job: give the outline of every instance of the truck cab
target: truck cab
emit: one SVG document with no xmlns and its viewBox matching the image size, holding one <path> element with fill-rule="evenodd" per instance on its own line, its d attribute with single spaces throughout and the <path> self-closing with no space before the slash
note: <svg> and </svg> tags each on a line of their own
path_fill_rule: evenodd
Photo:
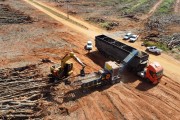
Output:
<svg viewBox="0 0 180 120">
<path fill-rule="evenodd" d="M 150 64 L 149 64 L 145 70 L 140 72 L 138 72 L 138 75 L 141 77 L 146 79 L 154 84 L 157 84 L 160 80 L 163 75 L 163 68 L 158 62 L 154 62 Z"/>
</svg>

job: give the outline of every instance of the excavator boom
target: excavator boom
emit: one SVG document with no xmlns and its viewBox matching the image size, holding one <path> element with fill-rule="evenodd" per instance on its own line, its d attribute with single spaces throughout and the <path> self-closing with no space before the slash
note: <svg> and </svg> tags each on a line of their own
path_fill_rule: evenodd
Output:
<svg viewBox="0 0 180 120">
<path fill-rule="evenodd" d="M 64 67 L 67 61 L 72 58 L 76 61 L 83 67 L 85 67 L 85 65 L 73 52 L 69 52 L 71 53 L 67 54 L 62 58 L 61 63 L 61 67 Z"/>
<path fill-rule="evenodd" d="M 61 62 L 61 66 L 57 68 L 56 68 L 52 66 L 51 68 L 51 72 L 55 77 L 62 78 L 69 75 L 74 71 L 72 71 L 73 65 L 73 63 L 67 61 L 72 58 L 79 63 L 82 67 L 81 71 L 80 72 L 81 76 L 84 76 L 85 74 L 84 70 L 85 66 L 85 64 L 72 52 L 71 52 L 67 54 L 62 58 Z"/>
</svg>

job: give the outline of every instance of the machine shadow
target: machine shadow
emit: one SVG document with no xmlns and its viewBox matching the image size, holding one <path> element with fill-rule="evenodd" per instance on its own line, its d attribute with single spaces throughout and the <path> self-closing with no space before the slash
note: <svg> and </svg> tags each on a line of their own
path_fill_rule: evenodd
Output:
<svg viewBox="0 0 180 120">
<path fill-rule="evenodd" d="M 69 92 L 65 93 L 62 104 L 65 103 L 72 101 L 75 101 L 92 93 L 98 91 L 100 92 L 105 90 L 111 87 L 113 85 L 105 85 L 105 86 L 91 87 L 93 88 L 84 89 L 80 88 L 71 90 L 72 91 L 67 91 Z"/>
<path fill-rule="evenodd" d="M 158 84 L 155 85 L 151 83 L 143 81 L 141 81 L 135 88 L 141 91 L 146 91 L 153 88 L 154 87 L 158 85 Z"/>
<path fill-rule="evenodd" d="M 103 68 L 104 68 L 105 61 L 106 62 L 111 60 L 112 62 L 113 60 L 113 59 L 109 57 L 106 56 L 105 58 L 104 55 L 103 55 L 98 51 L 92 51 L 94 52 L 90 52 L 86 54 L 87 56 L 88 57 L 95 63 L 97 64 Z M 132 72 L 126 69 L 125 68 L 121 76 L 121 81 L 123 81 L 123 83 L 132 83 L 139 79 L 135 74 L 131 73 Z M 120 61 L 116 61 L 119 63 L 120 63 Z"/>
<path fill-rule="evenodd" d="M 110 61 L 111 59 L 107 57 L 105 57 L 98 51 L 94 51 L 86 53 L 86 56 L 92 60 L 93 62 L 97 64 L 103 68 L 106 61 Z"/>
</svg>

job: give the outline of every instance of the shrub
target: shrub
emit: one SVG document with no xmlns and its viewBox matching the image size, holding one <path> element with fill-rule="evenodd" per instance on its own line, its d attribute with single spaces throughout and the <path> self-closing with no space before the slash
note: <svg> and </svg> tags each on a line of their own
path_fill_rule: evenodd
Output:
<svg viewBox="0 0 180 120">
<path fill-rule="evenodd" d="M 156 46 L 164 51 L 165 51 L 169 50 L 167 46 L 167 45 L 164 44 L 159 42 L 156 42 L 145 40 L 144 43 L 145 46 Z"/>
</svg>

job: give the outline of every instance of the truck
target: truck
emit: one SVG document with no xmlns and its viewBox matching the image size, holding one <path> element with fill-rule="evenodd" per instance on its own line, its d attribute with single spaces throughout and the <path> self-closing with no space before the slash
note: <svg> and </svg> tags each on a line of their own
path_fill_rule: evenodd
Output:
<svg viewBox="0 0 180 120">
<path fill-rule="evenodd" d="M 105 56 L 106 57 L 110 58 L 110 59 L 115 61 L 120 62 L 127 56 L 131 53 L 132 50 L 136 50 L 136 48 L 134 48 L 125 44 L 107 36 L 103 35 L 100 35 L 95 37 L 95 45 L 99 52 Z M 143 70 L 147 65 L 149 56 L 148 54 L 142 51 L 138 51 L 138 53 L 133 59 L 129 64 L 128 62 L 127 69 L 137 72 Z"/>
<path fill-rule="evenodd" d="M 153 84 L 157 84 L 160 80 L 163 75 L 163 67 L 157 62 L 153 62 L 148 65 L 148 63 L 149 55 L 146 53 L 142 51 L 139 51 L 135 48 L 134 48 L 123 43 L 107 36 L 105 35 L 99 35 L 95 37 L 95 45 L 100 53 L 101 53 L 105 56 L 110 58 L 110 59 L 114 60 L 119 63 L 125 62 L 124 61 L 128 55 L 132 54 L 132 51 L 136 51 L 137 50 L 139 52 L 131 59 L 132 60 L 127 62 L 126 65 L 127 69 L 131 70 L 138 75 L 143 78 L 153 83 Z"/>
<path fill-rule="evenodd" d="M 79 76 L 77 81 L 76 79 L 75 82 L 71 83 L 75 86 L 79 85 L 83 89 L 84 89 L 96 86 L 100 86 L 108 84 L 110 84 L 112 85 L 120 82 L 121 75 L 123 71 L 126 66 L 135 56 L 138 52 L 137 50 L 134 50 L 127 56 L 126 57 L 120 64 L 116 63 L 118 62 L 112 61 L 105 62 L 104 68 L 103 69 L 98 71 L 99 72 L 94 72 L 82 77 L 83 76 Z"/>
<path fill-rule="evenodd" d="M 146 51 L 152 52 L 153 53 L 157 53 L 155 54 L 160 55 L 162 51 L 162 50 L 158 48 L 155 46 L 150 46 L 146 48 Z"/>
</svg>

